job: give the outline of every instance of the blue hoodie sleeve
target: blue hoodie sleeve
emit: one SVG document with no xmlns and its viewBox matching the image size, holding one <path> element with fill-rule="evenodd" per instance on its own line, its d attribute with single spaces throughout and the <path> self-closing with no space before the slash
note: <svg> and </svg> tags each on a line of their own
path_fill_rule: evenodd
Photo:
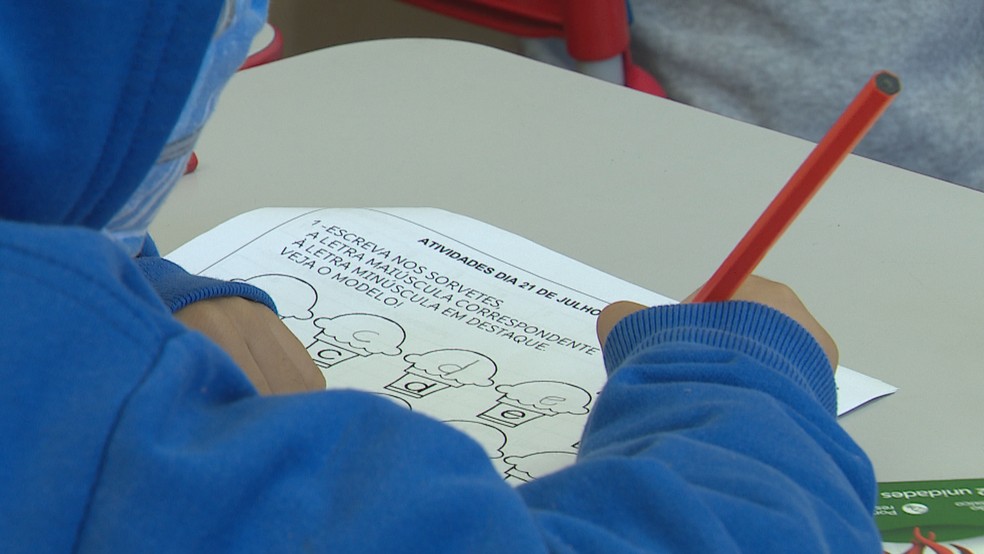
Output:
<svg viewBox="0 0 984 554">
<path fill-rule="evenodd" d="M 656 308 L 632 317 L 614 330 L 606 351 L 611 379 L 594 407 L 576 464 L 513 490 L 502 480 L 478 445 L 454 429 L 367 393 L 337 391 L 280 397 L 258 397 L 227 359 L 195 334 L 177 333 L 162 348 L 153 367 L 128 397 L 108 443 L 79 544 L 97 551 L 168 550 L 178 551 L 495 552 L 878 552 L 880 545 L 871 514 L 875 487 L 868 459 L 835 422 L 827 360 L 807 332 L 783 315 L 753 303 Z"/>
<path fill-rule="evenodd" d="M 275 312 L 277 311 L 274 301 L 266 292 L 248 283 L 236 281 L 227 281 L 191 274 L 178 265 L 160 256 L 153 240 L 148 236 L 140 253 L 135 260 L 138 266 L 165 304 L 173 313 L 192 303 L 212 298 L 236 296 L 264 304 Z"/>
<path fill-rule="evenodd" d="M 0 390 L 1 494 L 17 501 L 0 503 L 0 535 L 4 551 L 153 552 L 599 552 L 881 552 L 872 512 L 875 490 L 870 463 L 834 420 L 833 383 L 823 353 L 808 332 L 784 315 L 758 304 L 732 303 L 660 307 L 634 314 L 615 327 L 604 350 L 610 379 L 593 407 L 575 464 L 514 489 L 504 482 L 477 443 L 453 428 L 372 394 L 342 390 L 261 398 L 237 366 L 218 346 L 172 319 L 128 256 L 99 233 L 74 229 L 0 224 L 0 299 L 14 317 L 0 320 L 0 371 L 7 386 Z"/>
<path fill-rule="evenodd" d="M 672 552 L 880 552 L 880 538 L 872 517 L 876 486 L 870 460 L 836 422 L 836 391 L 829 362 L 812 336 L 790 317 L 765 306 L 746 302 L 664 306 L 627 316 L 610 334 L 604 351 L 609 380 L 590 416 L 575 469 L 550 475 L 522 489 L 532 508 L 557 512 L 545 518 L 546 534 L 557 547 L 579 536 L 583 545 L 597 544 L 589 531 L 595 526 L 609 529 L 626 542 Z"/>
</svg>

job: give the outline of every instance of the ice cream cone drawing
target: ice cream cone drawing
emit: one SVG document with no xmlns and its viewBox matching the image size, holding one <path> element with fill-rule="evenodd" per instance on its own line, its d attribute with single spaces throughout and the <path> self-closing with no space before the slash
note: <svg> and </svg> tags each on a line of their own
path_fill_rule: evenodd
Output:
<svg viewBox="0 0 984 554">
<path fill-rule="evenodd" d="M 506 435 L 500 430 L 492 426 L 479 422 L 463 420 L 449 420 L 444 422 L 469 436 L 481 445 L 490 459 L 496 460 L 503 458 L 504 454 L 502 450 L 505 446 L 507 441 Z"/>
<path fill-rule="evenodd" d="M 385 387 L 389 390 L 415 398 L 420 398 L 448 388 L 459 388 L 466 385 L 470 386 L 487 387 L 493 385 L 491 378 L 496 374 L 497 367 L 493 360 L 482 354 L 468 350 L 454 349 L 441 349 L 422 354 L 409 354 L 403 359 L 411 364 L 405 370 L 405 374 Z"/>
<path fill-rule="evenodd" d="M 317 303 L 318 297 L 316 289 L 306 281 L 290 275 L 280 274 L 264 274 L 241 280 L 265 291 L 274 301 L 281 319 L 309 320 L 314 316 L 312 309 Z"/>
<path fill-rule="evenodd" d="M 531 381 L 512 385 L 498 385 L 495 390 L 502 394 L 497 404 L 478 415 L 481 419 L 512 428 L 541 417 L 562 414 L 584 415 L 588 412 L 587 406 L 591 400 L 591 394 L 579 387 L 566 383 L 554 381 Z"/>
<path fill-rule="evenodd" d="M 400 347 L 406 338 L 405 332 L 399 324 L 386 318 L 370 314 L 358 313 L 341 315 L 331 318 L 324 317 L 316 319 L 313 324 L 322 330 L 314 337 L 314 341 L 306 347 L 317 365 L 325 369 L 357 357 L 366 357 L 377 354 L 395 356 L 401 353 Z"/>
<path fill-rule="evenodd" d="M 404 399 L 393 395 L 382 393 L 375 393 L 380 397 L 384 398 L 408 410 L 412 411 L 413 409 L 411 404 Z"/>
<path fill-rule="evenodd" d="M 511 466 L 506 472 L 506 481 L 517 480 L 521 482 L 528 482 L 574 463 L 577 454 L 568 452 L 550 451 L 535 453 L 523 456 L 508 456 L 503 461 Z"/>
</svg>

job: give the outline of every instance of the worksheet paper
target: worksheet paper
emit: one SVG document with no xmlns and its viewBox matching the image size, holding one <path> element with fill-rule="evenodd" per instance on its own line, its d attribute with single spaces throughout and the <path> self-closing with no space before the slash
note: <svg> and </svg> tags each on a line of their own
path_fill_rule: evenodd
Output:
<svg viewBox="0 0 984 554">
<path fill-rule="evenodd" d="M 648 305 L 671 304 L 674 300 L 618 279 L 502 230 L 446 211 L 424 208 L 362 209 L 269 208 L 246 213 L 189 242 L 167 257 L 193 273 L 254 284 L 270 293 L 285 324 L 297 335 L 325 376 L 328 388 L 355 388 L 383 396 L 400 405 L 449 423 L 477 440 L 506 479 L 517 484 L 572 463 L 584 423 L 606 379 L 595 331 L 596 316 L 610 301 L 630 300 Z M 895 391 L 892 386 L 842 367 L 837 372 L 839 412 L 844 413 L 868 401 Z"/>
</svg>

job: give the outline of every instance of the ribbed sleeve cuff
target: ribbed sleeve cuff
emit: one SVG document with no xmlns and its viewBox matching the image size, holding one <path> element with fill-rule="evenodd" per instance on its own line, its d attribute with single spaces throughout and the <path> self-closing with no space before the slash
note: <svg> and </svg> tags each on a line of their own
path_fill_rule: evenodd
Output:
<svg viewBox="0 0 984 554">
<path fill-rule="evenodd" d="M 165 304 L 173 313 L 192 303 L 211 298 L 236 296 L 264 304 L 276 313 L 276 307 L 271 297 L 264 291 L 248 283 L 236 281 L 226 281 L 190 274 L 176 264 L 158 256 L 140 256 L 135 259 L 143 274 L 156 290 Z"/>
<path fill-rule="evenodd" d="M 634 313 L 620 321 L 607 338 L 604 350 L 605 368 L 610 374 L 637 354 L 654 347 L 677 344 L 701 345 L 733 351 L 751 357 L 760 364 L 781 374 L 812 394 L 831 414 L 836 413 L 836 390 L 829 360 L 814 337 L 793 319 L 772 308 L 752 302 L 725 302 L 660 306 Z"/>
</svg>

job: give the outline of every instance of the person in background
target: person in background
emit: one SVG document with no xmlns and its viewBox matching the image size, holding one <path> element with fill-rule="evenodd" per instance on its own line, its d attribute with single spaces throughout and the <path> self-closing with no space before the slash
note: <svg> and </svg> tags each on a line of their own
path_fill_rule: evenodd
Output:
<svg viewBox="0 0 984 554">
<path fill-rule="evenodd" d="M 776 551 L 879 552 L 880 543 L 872 516 L 876 488 L 869 460 L 835 420 L 835 345 L 787 287 L 758 278 L 749 281 L 733 302 L 652 307 L 613 304 L 598 319 L 609 381 L 592 410 L 575 464 L 515 489 L 504 483 L 478 444 L 457 430 L 369 393 L 328 390 L 281 327 L 268 297 L 260 290 L 219 281 L 202 281 L 156 256 L 145 227 L 179 174 L 222 85 L 244 58 L 250 37 L 264 21 L 263 0 L 56 0 L 0 3 L 0 192 L 0 377 L 0 548 L 5 552 L 298 552 L 771 552 Z M 175 318 L 189 308 L 204 334 Z"/>
<path fill-rule="evenodd" d="M 857 154 L 977 190 L 984 190 L 984 96 L 978 92 L 984 89 L 984 5 L 975 0 L 890 0 L 878 2 L 788 2 L 780 0 L 720 0 L 698 3 L 669 0 L 630 0 L 633 21 L 631 29 L 633 61 L 649 71 L 664 87 L 670 99 L 817 143 L 870 76 L 882 69 L 898 74 L 904 91 L 855 150 Z M 562 44 L 554 42 L 525 41 L 525 54 L 556 65 L 571 66 Z"/>
</svg>

